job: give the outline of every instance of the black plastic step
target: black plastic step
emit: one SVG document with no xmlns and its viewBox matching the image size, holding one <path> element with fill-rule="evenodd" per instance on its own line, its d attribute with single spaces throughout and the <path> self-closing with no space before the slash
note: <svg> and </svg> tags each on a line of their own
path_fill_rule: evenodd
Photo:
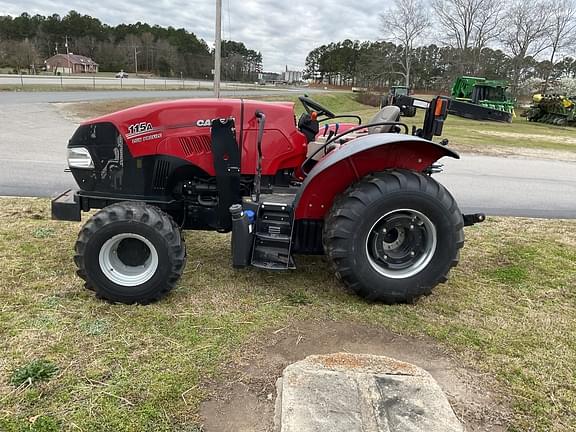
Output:
<svg viewBox="0 0 576 432">
<path fill-rule="evenodd" d="M 292 227 L 290 223 L 286 222 L 278 223 L 265 221 L 261 221 L 255 225 L 255 233 L 259 233 L 272 236 L 286 236 L 290 237 L 292 232 Z"/>
<path fill-rule="evenodd" d="M 291 256 L 292 236 L 293 228 L 293 210 L 291 205 L 295 196 L 291 195 L 278 196 L 274 194 L 263 197 L 267 200 L 261 203 L 258 208 L 256 223 L 253 232 L 254 236 L 253 251 L 251 263 L 255 267 L 272 270 L 284 270 L 296 268 L 294 262 Z"/>
<path fill-rule="evenodd" d="M 260 202 L 265 208 L 269 205 L 281 205 L 291 207 L 295 199 L 296 194 L 283 194 L 262 194 Z"/>
<path fill-rule="evenodd" d="M 294 261 L 289 253 L 289 249 L 285 248 L 277 248 L 273 247 L 259 248 L 255 247 L 252 261 L 252 265 L 259 268 L 274 270 L 279 270 L 294 269 L 295 267 Z"/>
<path fill-rule="evenodd" d="M 289 213 L 285 211 L 272 211 L 266 210 L 261 213 L 261 220 L 269 221 L 273 221 L 284 222 L 289 223 L 289 222 L 291 218 Z"/>
<path fill-rule="evenodd" d="M 282 234 L 275 234 L 260 232 L 256 232 L 255 235 L 258 239 L 268 241 L 287 243 L 291 242 L 291 237 L 290 235 Z"/>
<path fill-rule="evenodd" d="M 296 268 L 292 258 L 290 258 L 291 263 L 287 265 L 274 262 L 264 262 L 254 261 L 252 262 L 252 266 L 263 269 L 272 270 L 291 270 Z"/>
</svg>

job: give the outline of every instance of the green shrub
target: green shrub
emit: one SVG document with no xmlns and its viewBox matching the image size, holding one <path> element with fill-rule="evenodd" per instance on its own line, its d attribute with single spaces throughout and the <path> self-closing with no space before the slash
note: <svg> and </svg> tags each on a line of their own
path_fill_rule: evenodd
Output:
<svg viewBox="0 0 576 432">
<path fill-rule="evenodd" d="M 42 359 L 37 359 L 21 367 L 14 370 L 10 379 L 10 383 L 15 386 L 19 386 L 27 382 L 32 384 L 43 381 L 47 381 L 57 373 L 58 369 L 56 365 L 48 360 Z"/>
</svg>

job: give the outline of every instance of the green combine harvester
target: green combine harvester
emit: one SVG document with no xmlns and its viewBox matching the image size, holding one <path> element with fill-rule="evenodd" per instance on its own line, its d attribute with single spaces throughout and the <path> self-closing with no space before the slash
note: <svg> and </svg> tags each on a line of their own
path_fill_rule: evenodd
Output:
<svg viewBox="0 0 576 432">
<path fill-rule="evenodd" d="M 462 76 L 457 78 L 452 87 L 450 108 L 448 113 L 469 119 L 494 121 L 511 123 L 514 116 L 515 117 L 513 101 L 508 97 L 507 92 L 508 85 L 505 81 L 495 80 L 488 80 L 484 78 Z"/>
<path fill-rule="evenodd" d="M 533 96 L 533 104 L 526 113 L 528 121 L 538 122 L 562 126 L 576 126 L 576 97 L 568 97 L 560 95 L 546 94 L 537 94 Z"/>
</svg>

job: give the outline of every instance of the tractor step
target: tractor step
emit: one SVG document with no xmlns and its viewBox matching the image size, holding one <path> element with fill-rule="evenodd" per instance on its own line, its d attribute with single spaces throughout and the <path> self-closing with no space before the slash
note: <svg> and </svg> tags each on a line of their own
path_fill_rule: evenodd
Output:
<svg viewBox="0 0 576 432">
<path fill-rule="evenodd" d="M 261 247 L 256 251 L 255 249 L 253 257 L 252 264 L 254 267 L 271 270 L 280 270 L 295 269 L 295 265 L 292 257 L 286 254 L 286 248 L 276 248 L 267 246 L 265 247 Z"/>
<path fill-rule="evenodd" d="M 255 233 L 256 238 L 259 239 L 266 241 L 271 241 L 275 242 L 288 243 L 291 241 L 291 237 L 288 235 L 281 234 L 265 233 Z"/>
<path fill-rule="evenodd" d="M 269 195 L 261 197 L 265 200 L 259 206 L 253 236 L 254 240 L 251 264 L 255 267 L 272 270 L 281 270 L 294 269 L 295 265 L 291 255 L 293 222 L 293 211 L 292 204 L 294 195 Z"/>
</svg>

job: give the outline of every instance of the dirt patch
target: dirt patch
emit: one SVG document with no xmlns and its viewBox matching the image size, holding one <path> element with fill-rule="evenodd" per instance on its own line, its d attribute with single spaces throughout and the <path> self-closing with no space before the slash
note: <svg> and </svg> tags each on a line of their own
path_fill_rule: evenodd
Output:
<svg viewBox="0 0 576 432">
<path fill-rule="evenodd" d="M 557 150 L 551 150 L 534 148 L 520 147 L 509 147 L 493 145 L 487 146 L 482 146 L 467 144 L 459 144 L 455 143 L 451 144 L 450 148 L 464 154 L 466 153 L 500 157 L 519 157 L 543 160 L 556 160 L 572 162 L 576 162 L 576 152 Z"/>
<path fill-rule="evenodd" d="M 506 138 L 519 139 L 541 141 L 545 141 L 559 143 L 563 144 L 567 143 L 572 144 L 576 144 L 576 138 L 572 138 L 564 136 L 558 136 L 539 134 L 529 134 L 513 132 L 490 131 L 488 130 L 476 130 L 476 132 L 482 135 Z"/>
<path fill-rule="evenodd" d="M 464 153 L 480 154 L 501 157 L 517 157 L 519 156 L 527 158 L 553 160 L 572 161 L 576 161 L 576 152 L 556 149 L 549 149 L 533 147 L 527 147 L 505 146 L 492 143 L 488 145 L 468 144 L 463 144 L 452 141 L 451 146 L 454 149 Z M 546 141 L 548 142 L 566 144 L 576 144 L 576 138 L 561 136 L 534 134 L 530 134 L 484 130 L 475 130 L 473 131 L 481 135 L 499 138 L 510 138 L 518 140 Z"/>
<path fill-rule="evenodd" d="M 492 379 L 460 366 L 453 356 L 428 339 L 399 336 L 379 327 L 350 323 L 323 321 L 294 323 L 284 328 L 271 330 L 255 338 L 248 344 L 252 349 L 245 348 L 227 367 L 223 377 L 217 382 L 206 383 L 206 387 L 209 397 L 201 406 L 201 414 L 206 432 L 268 432 L 273 430 L 273 421 L 275 393 L 275 383 L 285 367 L 312 354 L 325 354 L 337 352 L 361 353 L 387 356 L 419 366 L 428 371 L 438 382 L 448 397 L 456 413 L 465 425 L 467 431 L 504 431 L 509 415 L 506 402 L 495 392 L 496 385 Z"/>
</svg>

